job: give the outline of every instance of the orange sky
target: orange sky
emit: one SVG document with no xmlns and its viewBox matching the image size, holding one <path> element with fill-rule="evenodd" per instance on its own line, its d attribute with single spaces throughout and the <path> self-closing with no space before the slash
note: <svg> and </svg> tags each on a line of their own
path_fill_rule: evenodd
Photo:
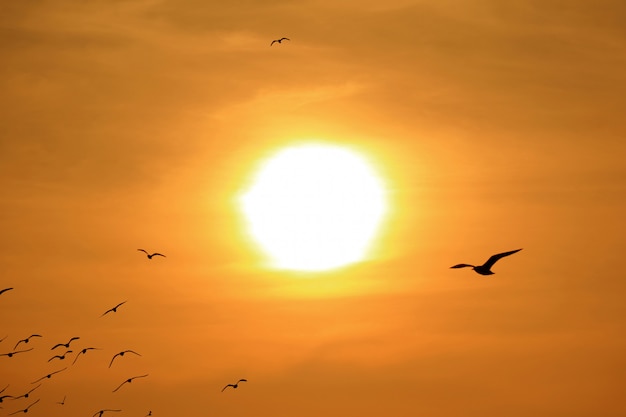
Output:
<svg viewBox="0 0 626 417">
<path fill-rule="evenodd" d="M 235 1 L 163 0 L 89 1 L 43 0 L 0 3 L 0 231 L 0 288 L 15 287 L 0 296 L 0 352 L 9 353 L 17 341 L 35 332 L 44 335 L 29 342 L 30 352 L 0 359 L 0 395 L 21 395 L 35 386 L 32 381 L 68 365 L 26 398 L 1 402 L 0 417 L 40 401 L 29 410 L 29 416 L 91 416 L 101 408 L 123 409 L 104 416 L 265 416 L 269 417 L 490 416 L 625 416 L 626 285 L 620 267 L 626 245 L 626 129 L 623 116 L 626 105 L 626 5 L 620 1 L 433 0 L 345 1 Z M 235 202 L 261 160 L 284 146 L 311 138 L 359 150 L 372 161 L 388 186 L 390 212 L 368 259 L 331 272 L 303 274 L 266 269 L 261 255 L 248 238 Z M 497 275 L 487 277 L 448 267 L 459 262 L 482 262 L 491 254 L 521 247 L 525 249 L 493 267 Z M 99 347 L 78 359 L 46 362 L 57 352 L 50 347 L 79 335 L 72 348 Z M 131 348 L 143 356 L 118 358 L 109 370 L 112 355 Z M 139 248 L 166 253 L 167 258 L 147 260 Z M 147 373 L 147 377 L 111 393 L 126 378 Z M 236 390 L 219 391 L 240 378 L 249 379 Z M 126 299 L 117 313 L 99 317 L 105 310 Z M 270 41 L 284 35 L 292 41 L 270 47 Z"/>
</svg>

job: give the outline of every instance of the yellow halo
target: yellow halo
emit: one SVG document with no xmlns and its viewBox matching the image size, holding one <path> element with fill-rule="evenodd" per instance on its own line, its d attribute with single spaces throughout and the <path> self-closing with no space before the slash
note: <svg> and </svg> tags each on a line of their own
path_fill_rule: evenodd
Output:
<svg viewBox="0 0 626 417">
<path fill-rule="evenodd" d="M 272 260 L 273 266 L 282 269 L 313 271 L 332 269 L 358 261 L 364 257 L 371 241 L 375 235 L 386 211 L 386 202 L 383 183 L 367 162 L 355 152 L 336 146 L 309 144 L 286 148 L 265 162 L 255 177 L 254 184 L 241 196 L 241 208 L 247 220 L 250 234 Z"/>
</svg>

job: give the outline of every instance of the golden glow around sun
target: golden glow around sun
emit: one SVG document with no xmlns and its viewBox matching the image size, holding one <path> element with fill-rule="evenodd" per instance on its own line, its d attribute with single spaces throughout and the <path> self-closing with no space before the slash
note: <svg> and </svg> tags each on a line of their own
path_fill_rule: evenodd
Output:
<svg viewBox="0 0 626 417">
<path fill-rule="evenodd" d="M 353 151 L 337 146 L 310 144 L 284 149 L 265 162 L 257 174 L 250 188 L 241 197 L 241 208 L 246 218 L 251 236 L 271 258 L 275 268 L 308 271 L 318 271 L 340 267 L 363 259 L 387 209 L 383 183 L 366 160 Z"/>
</svg>

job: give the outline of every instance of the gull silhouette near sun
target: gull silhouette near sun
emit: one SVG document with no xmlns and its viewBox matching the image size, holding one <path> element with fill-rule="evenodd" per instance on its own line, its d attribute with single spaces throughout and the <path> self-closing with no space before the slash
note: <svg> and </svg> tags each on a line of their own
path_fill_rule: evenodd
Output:
<svg viewBox="0 0 626 417">
<path fill-rule="evenodd" d="M 510 251 L 493 255 L 482 265 L 477 266 L 469 264 L 458 264 L 449 268 L 459 268 L 470 267 L 479 274 L 484 275 L 491 275 L 495 273 L 491 271 L 491 268 L 498 260 L 502 258 L 513 254 L 523 249 L 522 248 Z"/>
</svg>

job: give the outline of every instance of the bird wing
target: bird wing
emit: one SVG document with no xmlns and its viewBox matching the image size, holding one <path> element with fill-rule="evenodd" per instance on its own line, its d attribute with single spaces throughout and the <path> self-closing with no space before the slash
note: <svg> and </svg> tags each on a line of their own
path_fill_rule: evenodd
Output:
<svg viewBox="0 0 626 417">
<path fill-rule="evenodd" d="M 520 249 L 522 248 L 519 249 L 510 251 L 493 255 L 487 260 L 483 266 L 489 269 L 500 259 L 503 257 L 505 257 L 515 253 L 523 249 Z"/>
<path fill-rule="evenodd" d="M 126 383 L 129 381 L 127 380 L 126 380 L 122 382 L 117 388 L 112 391 L 113 392 L 115 392 L 120 388 Z"/>
<path fill-rule="evenodd" d="M 9 288 L 7 288 L 0 290 L 0 294 L 4 293 L 5 292 L 14 289 L 11 287 Z"/>
<path fill-rule="evenodd" d="M 61 343 L 55 345 L 50 349 L 53 350 L 60 346 L 65 346 L 65 344 Z"/>
<path fill-rule="evenodd" d="M 291 40 L 288 38 L 284 37 L 280 40 Z"/>
<path fill-rule="evenodd" d="M 21 339 L 23 340 L 19 340 L 14 347 L 14 350 L 18 347 L 20 343 L 24 342 L 26 339 Z"/>
<path fill-rule="evenodd" d="M 234 384 L 228 384 L 220 391 L 223 392 L 226 388 L 230 387 L 234 387 Z"/>
<path fill-rule="evenodd" d="M 466 264 L 459 264 L 449 267 L 452 268 L 459 268 L 470 267 L 474 267 L 474 265 Z"/>
<path fill-rule="evenodd" d="M 114 355 L 110 362 L 109 367 L 110 368 L 115 358 L 121 354 L 118 353 Z"/>
<path fill-rule="evenodd" d="M 159 256 L 166 257 L 166 256 L 160 253 L 153 253 L 152 256 Z"/>
<path fill-rule="evenodd" d="M 136 250 L 141 251 L 147 254 L 149 253 L 144 249 L 138 249 Z"/>
<path fill-rule="evenodd" d="M 132 350 L 126 350 L 125 352 L 136 354 L 136 355 L 141 356 L 140 354 Z"/>
<path fill-rule="evenodd" d="M 277 40 L 273 40 L 270 45 L 271 47 L 276 41 L 277 43 Z"/>
<path fill-rule="evenodd" d="M 237 382 L 247 382 L 247 379 L 241 379 Z"/>
</svg>

